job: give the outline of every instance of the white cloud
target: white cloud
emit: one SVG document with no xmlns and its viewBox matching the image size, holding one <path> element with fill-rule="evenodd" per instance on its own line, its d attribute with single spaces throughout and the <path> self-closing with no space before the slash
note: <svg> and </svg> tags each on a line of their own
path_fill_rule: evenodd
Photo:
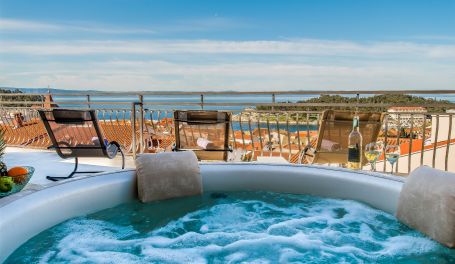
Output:
<svg viewBox="0 0 455 264">
<path fill-rule="evenodd" d="M 0 17 L 0 31 L 9 31 L 14 32 L 21 31 L 34 32 L 53 31 L 62 30 L 62 27 L 60 26 L 46 23 L 29 21 L 24 20 L 6 19 L 1 19 Z"/>
<path fill-rule="evenodd" d="M 348 89 L 452 89 L 455 82 L 455 44 L 437 44 L 412 41 L 364 42 L 334 40 L 304 39 L 240 41 L 205 40 L 114 40 L 26 41 L 0 40 L 0 86 L 43 87 L 47 86 L 76 89 L 133 90 L 155 89 L 160 90 L 228 90 Z M 170 31 L 210 30 L 216 27 L 229 27 L 235 25 L 232 21 L 215 18 L 214 21 L 206 20 L 197 21 L 187 24 L 183 22 L 150 30 L 146 28 L 120 28 L 86 24 L 56 24 L 17 20 L 0 19 L 0 32 L 93 32 L 110 34 L 147 33 Z"/>
<path fill-rule="evenodd" d="M 252 27 L 251 26 L 229 18 L 223 17 L 208 17 L 196 19 L 175 21 L 170 24 L 157 24 L 146 27 L 122 27 L 91 22 L 81 22 L 76 21 L 52 23 L 46 22 L 27 20 L 0 18 L 0 32 L 29 33 L 83 33 L 122 34 L 162 34 L 188 32 L 196 32 L 219 31 L 225 29 Z"/>
<path fill-rule="evenodd" d="M 18 33 L 28 32 L 41 33 L 84 32 L 98 33 L 109 34 L 148 34 L 155 33 L 155 31 L 145 28 L 134 28 L 114 27 L 110 25 L 104 25 L 89 23 L 49 23 L 34 21 L 26 20 L 8 19 L 0 18 L 0 32 L 13 32 Z"/>
<path fill-rule="evenodd" d="M 362 43 L 347 41 L 332 41 L 305 39 L 303 40 L 279 41 L 229 41 L 207 40 L 178 40 L 172 41 L 168 40 L 144 41 L 133 40 L 129 41 L 80 41 L 62 42 L 58 41 L 42 42 L 34 42 L 0 41 L 0 53 L 11 54 L 36 55 L 73 55 L 104 54 L 123 55 L 138 54 L 145 55 L 168 54 L 249 54 L 282 55 L 332 56 L 373 57 L 387 56 L 392 57 L 406 57 L 444 59 L 455 59 L 455 45 L 425 44 L 410 42 L 380 42 Z"/>
<path fill-rule="evenodd" d="M 371 65 L 356 66 L 351 64 L 337 65 L 316 65 L 309 63 L 263 62 L 211 63 L 184 63 L 150 60 L 108 60 L 79 63 L 56 62 L 44 64 L 30 62 L 21 73 L 13 72 L 4 74 L 4 85 L 15 86 L 25 86 L 44 87 L 48 86 L 75 89 L 93 89 L 123 91 L 146 90 L 233 90 L 254 91 L 271 90 L 314 89 L 328 90 L 333 89 L 450 89 L 455 81 L 452 66 L 405 63 L 382 62 Z M 0 64 L 0 69 L 15 68 L 15 63 Z"/>
<path fill-rule="evenodd" d="M 418 35 L 416 36 L 411 36 L 407 38 L 412 39 L 421 40 L 440 41 L 455 41 L 455 36 L 453 35 Z"/>
</svg>

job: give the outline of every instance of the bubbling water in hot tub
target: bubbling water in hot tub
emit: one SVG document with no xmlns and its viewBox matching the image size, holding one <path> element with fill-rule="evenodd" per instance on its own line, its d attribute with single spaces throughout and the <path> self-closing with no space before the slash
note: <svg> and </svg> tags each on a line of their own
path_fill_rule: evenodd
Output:
<svg viewBox="0 0 455 264">
<path fill-rule="evenodd" d="M 455 262 L 455 250 L 448 249 L 399 223 L 393 216 L 354 201 L 331 199 L 302 195 L 282 194 L 266 192 L 240 192 L 220 194 L 213 193 L 195 197 L 177 199 L 147 204 L 143 204 L 136 202 L 101 211 L 90 215 L 69 220 L 43 232 L 23 245 L 10 256 L 6 263 L 66 263 L 70 262 L 91 263 L 142 263 L 146 262 L 173 263 L 192 263 L 259 262 L 263 263 L 294 262 L 319 263 L 394 262 L 401 261 L 443 263 Z"/>
</svg>

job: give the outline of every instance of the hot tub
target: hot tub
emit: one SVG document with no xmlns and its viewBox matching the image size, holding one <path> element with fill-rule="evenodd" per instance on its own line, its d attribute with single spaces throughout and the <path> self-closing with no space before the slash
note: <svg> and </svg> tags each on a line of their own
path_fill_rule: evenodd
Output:
<svg viewBox="0 0 455 264">
<path fill-rule="evenodd" d="M 267 191 L 280 193 L 305 194 L 323 197 L 347 199 L 361 202 L 391 214 L 395 213 L 400 192 L 403 183 L 399 178 L 376 173 L 358 172 L 337 168 L 318 166 L 292 165 L 207 163 L 201 164 L 204 192 L 256 191 Z M 71 218 L 95 212 L 134 200 L 136 195 L 135 170 L 124 170 L 111 173 L 107 173 L 73 179 L 36 191 L 21 193 L 0 202 L 0 262 L 4 261 L 8 256 L 22 244 L 42 231 Z"/>
</svg>

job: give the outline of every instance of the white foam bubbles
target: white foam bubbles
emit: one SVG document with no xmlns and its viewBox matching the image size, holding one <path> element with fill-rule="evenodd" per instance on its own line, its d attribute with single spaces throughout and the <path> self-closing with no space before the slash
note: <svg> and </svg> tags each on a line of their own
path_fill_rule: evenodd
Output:
<svg viewBox="0 0 455 264">
<path fill-rule="evenodd" d="M 16 252 L 15 256 L 27 253 L 37 255 L 29 262 L 58 263 L 70 262 L 79 263 L 93 262 L 112 263 L 142 263 L 146 262 L 169 263 L 237 263 L 241 262 L 260 263 L 295 262 L 319 263 L 389 262 L 398 257 L 402 259 L 411 259 L 418 255 L 441 256 L 455 261 L 455 252 L 447 249 L 398 223 L 393 216 L 353 201 L 328 199 L 299 195 L 291 195 L 268 193 L 230 193 L 227 197 L 220 199 L 211 199 L 206 197 L 197 201 L 191 201 L 193 210 L 184 209 L 180 212 L 174 208 L 173 215 L 179 215 L 176 219 L 160 218 L 159 213 L 171 206 L 171 202 L 147 206 L 125 205 L 89 216 L 68 221 L 35 238 L 55 240 L 46 247 L 30 250 L 34 246 L 28 243 Z M 155 228 L 149 223 L 155 223 Z"/>
</svg>

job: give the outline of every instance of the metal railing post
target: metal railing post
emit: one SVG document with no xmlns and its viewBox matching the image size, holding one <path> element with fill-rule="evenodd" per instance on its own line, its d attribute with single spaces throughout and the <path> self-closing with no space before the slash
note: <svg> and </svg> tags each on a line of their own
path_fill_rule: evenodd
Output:
<svg viewBox="0 0 455 264">
<path fill-rule="evenodd" d="M 139 143 L 140 149 L 140 153 L 143 153 L 144 147 L 144 116 L 143 99 L 143 95 L 139 95 L 139 114 L 140 120 L 139 124 L 140 134 L 139 133 L 140 141 L 140 145 Z"/>
<path fill-rule="evenodd" d="M 384 120 L 384 152 L 388 144 L 388 130 L 389 114 L 386 114 Z M 383 171 L 385 174 L 386 170 L 387 162 L 385 155 L 385 152 L 381 155 L 383 155 Z"/>
<path fill-rule="evenodd" d="M 279 120 L 279 113 L 275 114 L 277 130 L 278 140 L 279 145 L 280 157 L 282 157 L 282 151 L 283 153 L 282 146 L 281 135 L 280 131 Z"/>
<path fill-rule="evenodd" d="M 275 104 L 276 102 L 275 93 L 272 93 L 272 103 Z M 273 110 L 271 111 L 275 111 L 275 108 L 273 104 L 271 109 Z"/>
<path fill-rule="evenodd" d="M 446 150 L 445 157 L 445 171 L 448 171 L 448 162 L 450 146 L 451 142 L 452 126 L 452 121 L 453 117 L 452 114 L 450 114 L 448 115 L 449 119 L 449 126 L 447 140 Z"/>
<path fill-rule="evenodd" d="M 291 159 L 292 153 L 292 149 L 290 136 L 289 121 L 289 113 L 286 113 L 286 125 L 287 135 L 288 145 L 287 143 L 288 149 L 288 161 L 292 160 Z"/>
<path fill-rule="evenodd" d="M 413 145 L 413 141 L 414 119 L 414 114 L 411 113 L 410 120 L 411 124 L 410 125 L 410 136 L 409 143 L 408 160 L 408 171 L 407 169 L 408 174 L 410 173 L 411 169 L 412 150 Z"/>
<path fill-rule="evenodd" d="M 433 149 L 432 166 L 434 168 L 435 168 L 436 158 L 437 145 L 438 141 L 439 127 L 439 114 L 436 114 L 436 128 L 434 142 Z"/>
<path fill-rule="evenodd" d="M 296 133 L 298 145 L 298 149 L 300 153 L 301 149 L 302 151 L 301 147 L 300 130 L 299 118 L 299 114 L 297 112 L 296 115 Z"/>
<path fill-rule="evenodd" d="M 91 102 L 90 104 L 91 100 L 90 96 L 88 93 L 86 96 L 88 108 L 90 109 L 91 107 Z"/>
<path fill-rule="evenodd" d="M 420 164 L 422 167 L 424 160 L 425 145 L 426 135 L 426 122 L 427 116 L 425 113 L 424 115 L 422 127 L 422 134 L 421 151 L 420 160 Z"/>
<path fill-rule="evenodd" d="M 268 148 L 270 157 L 272 157 L 273 146 L 272 141 L 270 129 L 270 120 L 269 122 L 270 117 L 270 113 L 267 113 L 266 118 L 267 129 L 268 137 Z"/>
<path fill-rule="evenodd" d="M 133 159 L 136 159 L 137 152 L 136 143 L 136 126 L 135 128 L 136 122 L 136 102 L 134 102 L 132 103 L 131 112 L 131 118 L 132 136 L 132 149 Z"/>
<path fill-rule="evenodd" d="M 200 102 L 202 111 L 204 108 L 204 96 L 202 93 L 200 96 Z"/>
<path fill-rule="evenodd" d="M 252 129 L 251 124 L 251 113 L 248 113 L 248 127 L 250 135 L 251 144 L 252 148 L 252 160 L 254 160 L 255 152 L 254 138 Z"/>
<path fill-rule="evenodd" d="M 263 146 L 264 148 L 262 135 L 261 128 L 261 115 L 259 112 L 258 114 L 256 122 L 257 121 L 258 134 L 260 147 L 261 149 L 260 156 L 263 156 Z"/>
<path fill-rule="evenodd" d="M 306 120 L 306 124 L 307 138 L 307 142 L 306 146 L 308 147 L 312 147 L 311 144 L 310 126 L 309 119 L 310 121 L 310 116 L 309 109 L 307 109 Z"/>
<path fill-rule="evenodd" d="M 242 142 L 243 145 L 242 146 L 244 154 L 246 153 L 246 146 L 245 142 L 244 133 L 242 122 L 242 112 L 240 112 L 239 115 L 239 121 L 238 119 L 241 134 Z"/>
<path fill-rule="evenodd" d="M 401 114 L 398 114 L 397 117 L 398 122 L 397 125 L 397 142 L 396 144 L 400 150 L 400 155 L 396 162 L 395 171 L 395 173 L 398 173 L 399 171 L 399 161 L 401 156 L 405 156 L 403 155 L 405 154 L 401 153 L 401 141 L 400 143 L 401 135 Z"/>
</svg>

